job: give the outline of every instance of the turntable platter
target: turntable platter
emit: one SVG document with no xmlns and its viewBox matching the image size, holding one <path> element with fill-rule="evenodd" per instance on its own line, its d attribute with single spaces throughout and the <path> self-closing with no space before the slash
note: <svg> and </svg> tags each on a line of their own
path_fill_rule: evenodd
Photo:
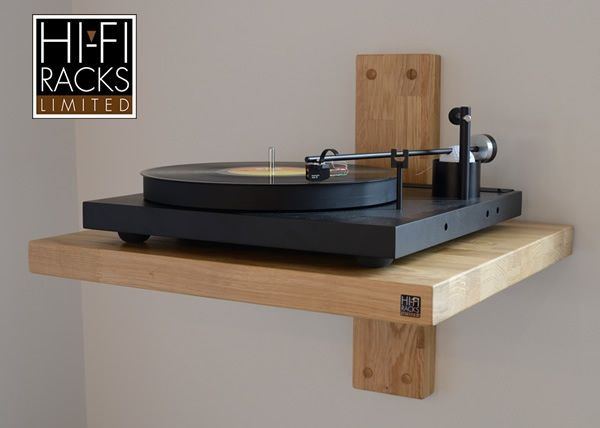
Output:
<svg viewBox="0 0 600 428">
<path fill-rule="evenodd" d="M 266 162 L 242 162 L 240 163 L 214 163 L 179 165 L 154 168 L 142 171 L 144 186 L 144 198 L 150 202 L 188 208 L 221 210 L 264 211 L 312 211 L 364 207 L 388 203 L 396 200 L 396 184 L 394 171 L 390 169 L 349 165 L 347 174 L 331 178 L 321 182 L 311 182 L 305 179 L 305 163 L 279 162 L 271 174 Z"/>
</svg>

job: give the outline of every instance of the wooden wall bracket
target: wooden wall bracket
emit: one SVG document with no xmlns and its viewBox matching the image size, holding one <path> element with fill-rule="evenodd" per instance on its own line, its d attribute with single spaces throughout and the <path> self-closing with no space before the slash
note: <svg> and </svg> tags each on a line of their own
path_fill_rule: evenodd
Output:
<svg viewBox="0 0 600 428">
<path fill-rule="evenodd" d="M 355 146 L 357 152 L 382 152 L 392 149 L 422 149 L 439 147 L 441 60 L 440 55 L 426 54 L 381 54 L 377 55 L 358 55 L 356 59 L 356 139 Z M 355 388 L 399 395 L 415 398 L 424 398 L 433 393 L 435 365 L 435 326 L 418 326 L 407 324 L 354 318 L 353 342 L 353 384 Z M 411 158 L 412 166 L 404 173 L 408 183 L 431 183 L 431 160 L 425 157 Z M 388 167 L 387 159 L 364 162 L 375 166 Z"/>
<path fill-rule="evenodd" d="M 353 384 L 355 388 L 422 399 L 432 394 L 434 387 L 435 361 L 435 326 L 427 326 L 354 318 L 353 333 Z"/>
</svg>

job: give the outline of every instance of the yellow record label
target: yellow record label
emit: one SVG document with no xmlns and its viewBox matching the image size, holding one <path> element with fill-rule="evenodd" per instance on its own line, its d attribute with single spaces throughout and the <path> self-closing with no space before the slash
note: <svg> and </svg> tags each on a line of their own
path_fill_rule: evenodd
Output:
<svg viewBox="0 0 600 428">
<path fill-rule="evenodd" d="M 271 174 L 271 170 L 266 166 L 262 167 L 237 167 L 225 169 L 218 172 L 229 175 L 260 177 L 267 177 L 271 176 L 278 177 L 303 176 L 305 175 L 305 169 L 298 167 L 275 167 Z"/>
</svg>

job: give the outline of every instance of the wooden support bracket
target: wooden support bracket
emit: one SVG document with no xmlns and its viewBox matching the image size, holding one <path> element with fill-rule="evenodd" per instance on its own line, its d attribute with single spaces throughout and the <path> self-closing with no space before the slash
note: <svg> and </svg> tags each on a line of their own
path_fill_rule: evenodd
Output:
<svg viewBox="0 0 600 428">
<path fill-rule="evenodd" d="M 425 54 L 385 54 L 381 55 L 358 55 L 356 61 L 356 148 L 357 152 L 386 151 L 392 149 L 422 149 L 439 147 L 441 59 L 439 55 Z M 435 326 L 425 326 L 354 318 L 353 371 L 353 384 L 355 388 L 424 399 L 433 392 L 435 362 Z M 412 183 L 426 183 L 431 181 L 430 158 L 413 158 L 414 167 L 406 171 L 406 181 Z M 371 165 L 387 167 L 387 160 L 370 161 Z"/>
<path fill-rule="evenodd" d="M 432 394 L 434 387 L 435 359 L 435 326 L 425 326 L 354 318 L 353 349 L 353 384 L 355 388 L 422 399 Z"/>
</svg>

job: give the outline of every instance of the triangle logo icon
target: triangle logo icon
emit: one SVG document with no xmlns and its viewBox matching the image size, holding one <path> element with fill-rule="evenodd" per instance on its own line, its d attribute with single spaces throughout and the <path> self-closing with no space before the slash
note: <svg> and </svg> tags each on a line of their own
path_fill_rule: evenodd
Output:
<svg viewBox="0 0 600 428">
<path fill-rule="evenodd" d="M 88 30 L 87 33 L 90 40 L 90 42 L 92 42 L 95 36 L 96 32 L 95 30 Z"/>
</svg>

